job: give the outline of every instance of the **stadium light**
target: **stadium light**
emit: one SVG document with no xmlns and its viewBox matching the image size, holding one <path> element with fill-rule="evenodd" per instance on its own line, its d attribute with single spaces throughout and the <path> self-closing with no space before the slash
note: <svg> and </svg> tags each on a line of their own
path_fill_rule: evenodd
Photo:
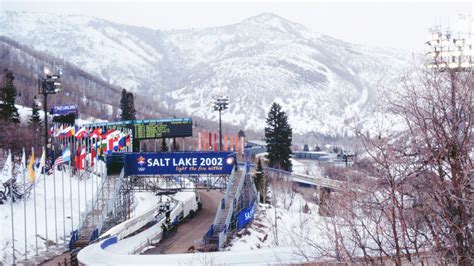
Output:
<svg viewBox="0 0 474 266">
<path fill-rule="evenodd" d="M 430 69 L 434 69 L 438 71 L 452 71 L 457 72 L 466 71 L 470 71 L 474 65 L 472 58 L 474 54 L 473 47 L 474 44 L 471 32 L 467 33 L 463 32 L 458 32 L 454 34 L 449 28 L 443 32 L 440 27 L 431 28 L 431 38 L 426 43 L 429 50 L 426 54 L 428 60 L 427 67 Z"/>
<path fill-rule="evenodd" d="M 44 117 L 45 127 L 44 131 L 45 135 L 45 141 L 44 145 L 47 149 L 48 141 L 48 130 L 47 107 L 47 98 L 48 94 L 55 94 L 62 91 L 61 86 L 61 75 L 62 73 L 59 69 L 56 73 L 52 74 L 49 68 L 45 67 L 44 66 L 43 71 L 44 75 L 41 75 L 38 80 L 38 94 L 42 94 L 44 97 Z"/>
<path fill-rule="evenodd" d="M 221 117 L 221 112 L 228 109 L 228 97 L 226 96 L 220 96 L 218 97 L 213 99 L 212 102 L 211 101 L 214 111 L 219 111 L 219 151 L 222 151 L 222 136 Z"/>
</svg>

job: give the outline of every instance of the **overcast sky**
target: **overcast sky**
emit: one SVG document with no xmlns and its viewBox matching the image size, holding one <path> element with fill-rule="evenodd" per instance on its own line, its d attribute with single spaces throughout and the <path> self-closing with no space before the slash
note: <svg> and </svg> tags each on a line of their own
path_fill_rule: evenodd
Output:
<svg viewBox="0 0 474 266">
<path fill-rule="evenodd" d="M 304 25 L 314 31 L 326 34 L 342 40 L 354 43 L 399 48 L 411 51 L 421 51 L 427 38 L 429 28 L 437 24 L 445 26 L 453 26 L 458 20 L 458 14 L 468 15 L 472 14 L 474 3 L 470 1 L 431 2 L 427 1 L 417 2 L 333 2 L 315 2 L 305 1 L 297 3 L 291 3 L 280 1 L 275 1 L 254 3 L 246 0 L 233 2 L 228 1 L 212 2 L 197 1 L 189 2 L 176 1 L 171 2 L 159 1 L 117 1 L 107 0 L 100 2 L 88 0 L 77 1 L 71 0 L 48 2 L 44 1 L 0 0 L 0 9 L 14 11 L 26 11 L 84 15 L 97 17 L 121 23 L 149 27 L 162 30 L 196 28 L 219 26 L 237 23 L 249 17 L 266 12 L 270 12 Z"/>
</svg>

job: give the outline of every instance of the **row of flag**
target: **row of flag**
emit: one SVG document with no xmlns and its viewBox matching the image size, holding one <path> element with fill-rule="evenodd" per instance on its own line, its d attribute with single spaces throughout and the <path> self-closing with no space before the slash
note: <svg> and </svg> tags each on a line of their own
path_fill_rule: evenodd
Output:
<svg viewBox="0 0 474 266">
<path fill-rule="evenodd" d="M 76 125 L 72 125 L 53 123 L 50 128 L 49 135 L 54 138 L 57 138 L 61 139 L 73 137 L 77 139 L 87 138 L 94 139 L 108 139 L 111 135 L 115 135 L 123 130 L 109 129 L 105 127 L 91 128 L 82 126 L 82 127 Z M 128 132 L 129 137 L 131 132 Z M 124 130 L 131 131 L 126 129 Z"/>
<path fill-rule="evenodd" d="M 23 151 L 20 166 L 19 176 L 22 180 L 23 175 L 27 176 L 30 183 L 34 183 L 39 175 L 45 171 L 46 171 L 47 165 L 46 153 L 45 154 L 44 148 L 42 154 L 39 159 L 35 157 L 33 150 L 27 166 L 26 155 L 24 149 Z M 2 173 L 0 177 L 0 181 L 3 183 L 8 181 L 12 179 L 12 178 L 17 179 L 13 174 L 13 169 L 12 156 L 9 150 L 7 158 L 3 167 Z M 61 156 L 58 157 L 53 165 L 56 165 L 68 162 L 71 160 L 70 153 L 69 149 L 66 149 Z"/>
</svg>

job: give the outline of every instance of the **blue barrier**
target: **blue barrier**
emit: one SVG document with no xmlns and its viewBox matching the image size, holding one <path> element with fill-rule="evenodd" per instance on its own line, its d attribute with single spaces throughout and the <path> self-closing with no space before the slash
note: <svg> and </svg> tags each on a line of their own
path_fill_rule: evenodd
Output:
<svg viewBox="0 0 474 266">
<path fill-rule="evenodd" d="M 254 209 L 255 205 L 253 202 L 250 207 L 242 209 L 237 215 L 237 229 L 240 229 L 244 227 L 249 223 L 253 221 L 254 215 Z"/>
<path fill-rule="evenodd" d="M 75 230 L 73 232 L 72 230 L 71 237 L 69 243 L 69 249 L 71 252 L 74 248 L 74 244 L 78 239 L 79 235 L 78 237 L 78 232 L 79 231 Z"/>
<path fill-rule="evenodd" d="M 104 241 L 100 244 L 101 249 L 104 249 L 109 246 L 113 244 L 115 244 L 119 241 L 117 241 L 117 237 L 115 236 L 113 237 L 112 237 Z"/>
<path fill-rule="evenodd" d="M 96 240 L 96 238 L 97 240 L 99 236 L 99 232 L 97 228 L 92 232 L 89 242 L 90 242 L 90 243 Z"/>
</svg>

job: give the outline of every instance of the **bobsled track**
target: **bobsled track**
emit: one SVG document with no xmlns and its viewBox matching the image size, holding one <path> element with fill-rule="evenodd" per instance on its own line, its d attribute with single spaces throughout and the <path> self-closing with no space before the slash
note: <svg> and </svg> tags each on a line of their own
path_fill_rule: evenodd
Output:
<svg viewBox="0 0 474 266">
<path fill-rule="evenodd" d="M 82 265 L 97 264 L 163 264 L 167 265 L 192 264 L 272 264 L 308 263 L 307 258 L 301 256 L 301 248 L 296 249 L 291 247 L 242 251 L 205 252 L 221 250 L 236 231 L 252 221 L 258 195 L 249 170 L 255 166 L 248 162 L 244 164 L 236 164 L 229 176 L 200 177 L 184 176 L 127 176 L 123 167 L 123 156 L 121 164 L 107 163 L 107 186 L 102 186 L 95 204 L 91 211 L 84 216 L 84 221 L 71 238 L 70 247 L 72 259 Z M 295 174 L 266 167 L 265 172 L 285 178 L 295 183 L 324 188 L 329 191 L 344 186 L 343 182 Z M 162 191 L 165 199 L 159 204 L 150 207 L 134 217 L 130 218 L 130 196 L 135 191 Z"/>
</svg>

